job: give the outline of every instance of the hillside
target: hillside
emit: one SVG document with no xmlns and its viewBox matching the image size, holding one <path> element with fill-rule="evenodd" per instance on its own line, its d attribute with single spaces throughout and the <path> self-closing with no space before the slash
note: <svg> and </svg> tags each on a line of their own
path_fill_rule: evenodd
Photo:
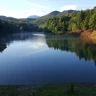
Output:
<svg viewBox="0 0 96 96">
<path fill-rule="evenodd" d="M 44 28 L 45 32 L 49 32 L 57 34 L 66 33 L 71 33 L 76 35 L 77 34 L 81 34 L 81 36 L 93 37 L 96 36 L 95 32 L 96 34 L 96 7 L 92 8 L 94 9 L 82 10 L 78 12 L 71 11 L 72 13 L 69 15 L 64 15 L 53 18 L 47 19 L 49 20 L 45 23 Z M 80 33 L 85 32 L 82 34 Z M 70 11 L 68 12 L 70 13 Z M 93 34 L 90 34 L 91 33 Z"/>
<path fill-rule="evenodd" d="M 18 22 L 16 21 L 21 22 L 32 22 L 32 21 L 37 19 L 33 18 L 21 18 L 19 19 L 11 17 L 1 16 L 0 15 L 0 20 L 10 21 L 14 21 Z"/>
<path fill-rule="evenodd" d="M 18 20 L 16 18 L 3 16 L 1 14 L 0 19 L 3 20 Z"/>
<path fill-rule="evenodd" d="M 27 32 L 30 28 L 30 31 L 36 30 L 34 29 L 36 28 L 41 31 L 43 31 L 47 33 L 49 33 L 49 32 L 53 34 L 53 33 L 56 34 L 63 34 L 67 33 L 74 34 L 77 36 L 79 32 L 79 35 L 83 36 L 92 37 L 96 36 L 96 8 L 95 6 L 93 9 L 81 10 L 82 11 L 73 10 L 69 10 L 61 12 L 57 11 L 54 11 L 46 15 L 36 19 L 30 18 L 25 18 L 17 19 L 12 17 L 0 16 L 1 26 L 2 24 L 1 28 L 2 33 L 7 31 L 4 29 L 10 29 L 10 32 L 14 30 L 14 28 L 17 32 L 19 30 L 23 31 L 27 30 Z M 91 35 L 90 33 L 91 31 Z M 82 33 L 83 32 L 85 33 Z"/>
<path fill-rule="evenodd" d="M 66 15 L 67 16 L 73 13 L 78 12 L 80 11 L 74 10 L 68 10 L 61 12 L 57 15 L 60 16 Z"/>
<path fill-rule="evenodd" d="M 42 18 L 49 18 L 57 16 L 60 12 L 58 11 L 54 11 L 46 15 L 41 17 Z"/>
<path fill-rule="evenodd" d="M 77 12 L 79 11 L 73 10 L 67 10 L 62 12 L 56 11 L 54 11 L 46 15 L 39 18 L 34 21 L 35 24 L 41 25 L 45 23 L 48 19 L 60 16 L 67 16 L 71 14 L 72 13 Z"/>
</svg>

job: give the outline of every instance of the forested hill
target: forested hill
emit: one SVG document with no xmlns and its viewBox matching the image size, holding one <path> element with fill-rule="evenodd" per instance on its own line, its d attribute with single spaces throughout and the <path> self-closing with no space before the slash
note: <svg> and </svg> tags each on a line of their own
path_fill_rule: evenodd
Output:
<svg viewBox="0 0 96 96">
<path fill-rule="evenodd" d="M 47 15 L 41 17 L 36 19 L 31 18 L 17 19 L 12 17 L 0 16 L 0 34 L 7 34 L 16 32 L 27 31 L 33 32 L 34 30 L 34 32 L 39 31 L 37 32 L 43 31 L 47 33 L 53 33 L 57 34 L 72 33 L 72 32 L 76 33 L 76 34 L 81 32 L 86 31 L 86 33 L 80 35 L 82 35 L 91 34 L 91 36 L 96 36 L 96 7 L 92 8 L 94 9 L 81 10 L 81 11 L 72 10 L 62 11 L 64 12 L 54 11 L 52 12 Z M 88 32 L 89 31 L 91 32 Z"/>
<path fill-rule="evenodd" d="M 27 18 L 21 18 L 19 19 L 11 17 L 1 16 L 0 17 L 0 35 L 3 34 L 7 34 L 19 32 L 29 31 L 32 32 L 37 32 L 45 30 L 42 28 L 40 28 L 40 25 L 44 24 L 43 25 L 47 22 L 46 20 L 50 19 L 48 18 L 52 18 L 58 16 L 60 16 L 58 15 L 62 13 L 58 11 L 54 11 L 52 12 L 47 15 L 41 17 L 37 16 L 33 15 L 35 16 L 30 16 Z M 67 11 L 63 14 L 69 14 L 69 10 L 67 13 Z M 35 17 L 35 18 L 32 17 L 36 16 Z M 70 12 L 71 14 L 71 11 Z"/>
<path fill-rule="evenodd" d="M 95 8 L 88 10 L 90 9 L 86 10 L 82 10 L 78 12 L 71 13 L 71 14 L 66 16 L 64 15 L 61 16 L 48 19 L 47 21 L 43 26 L 43 27 L 46 33 L 47 32 L 55 33 L 59 34 L 62 33 L 75 32 L 79 32 L 87 30 L 92 30 L 90 31 L 96 30 L 96 7 L 93 7 Z"/>
<path fill-rule="evenodd" d="M 42 31 L 37 25 L 32 23 L 32 21 L 36 20 L 33 18 L 21 18 L 19 19 L 11 17 L 1 16 L 0 17 L 0 35 L 5 35 L 13 33 L 22 32 L 37 32 Z"/>
<path fill-rule="evenodd" d="M 1 16 L 0 15 L 0 20 L 10 21 L 14 21 L 23 22 L 31 22 L 35 20 L 37 19 L 35 18 L 30 18 L 30 16 L 27 18 L 21 18 L 19 19 L 11 17 Z"/>
<path fill-rule="evenodd" d="M 39 25 L 43 25 L 48 19 L 61 16 L 68 16 L 75 12 L 79 12 L 76 10 L 68 10 L 61 12 L 57 11 L 53 11 L 50 13 L 37 19 L 33 21 L 33 23 Z"/>
<path fill-rule="evenodd" d="M 33 24 L 29 22 L 16 21 L 8 20 L 0 20 L 0 35 L 7 35 L 12 33 L 23 32 L 38 32 L 42 30 L 38 27 L 38 26 Z"/>
</svg>

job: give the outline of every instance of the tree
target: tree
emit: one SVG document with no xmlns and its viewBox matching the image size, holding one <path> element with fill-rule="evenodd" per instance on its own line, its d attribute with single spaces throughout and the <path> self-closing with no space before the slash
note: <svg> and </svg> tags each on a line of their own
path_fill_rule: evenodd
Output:
<svg viewBox="0 0 96 96">
<path fill-rule="evenodd" d="M 92 29 L 96 29 L 96 13 L 94 13 L 90 18 L 89 23 L 89 27 Z"/>
</svg>

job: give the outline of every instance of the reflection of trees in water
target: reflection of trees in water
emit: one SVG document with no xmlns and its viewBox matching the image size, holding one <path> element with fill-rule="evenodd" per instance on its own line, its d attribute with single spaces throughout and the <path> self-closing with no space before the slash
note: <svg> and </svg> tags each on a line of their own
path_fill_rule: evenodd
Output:
<svg viewBox="0 0 96 96">
<path fill-rule="evenodd" d="M 90 59 L 94 60 L 94 61 L 96 65 L 96 43 L 93 43 L 96 41 L 92 40 L 94 41 L 88 39 L 87 37 L 87 39 L 81 38 L 82 39 L 78 38 L 64 38 L 66 39 L 62 38 L 61 39 L 57 37 L 53 38 L 51 38 L 46 40 L 46 42 L 49 48 L 60 49 L 58 50 L 66 51 L 75 52 L 77 56 L 78 56 L 80 60 L 83 59 L 85 59 L 87 61 L 88 60 L 92 60 Z"/>
<path fill-rule="evenodd" d="M 3 50 L 7 48 L 6 45 L 7 44 L 0 44 L 0 52 L 1 52 L 5 51 Z"/>
<path fill-rule="evenodd" d="M 65 38 L 62 36 L 57 36 L 53 35 L 55 36 L 46 36 L 47 40 L 46 38 L 46 43 L 50 49 L 51 48 L 52 48 L 64 51 L 75 52 L 76 54 L 79 58 L 80 59 L 85 59 L 86 61 L 88 60 L 92 60 L 90 59 L 94 60 L 95 64 L 96 62 L 96 40 L 92 40 L 92 39 L 90 40 L 87 38 L 88 39 L 84 38 L 79 39 L 81 38 Z M 0 44 L 1 42 L 0 47 L 0 52 L 2 52 L 6 47 L 7 49 L 6 45 L 7 45 L 14 41 L 19 41 L 34 40 L 36 43 L 36 39 L 37 40 L 41 41 L 39 40 L 45 41 L 45 37 L 33 36 L 32 33 L 27 34 L 25 33 L 22 34 L 12 35 L 5 37 L 0 38 Z"/>
<path fill-rule="evenodd" d="M 24 41 L 29 39 L 32 38 L 32 33 L 27 34 L 29 33 L 25 34 L 27 33 L 22 33 L 20 34 L 13 34 L 6 36 L 1 37 L 0 39 L 0 43 L 4 43 L 9 44 L 14 41 Z"/>
<path fill-rule="evenodd" d="M 7 48 L 7 44 L 8 46 L 11 42 L 16 41 L 23 41 L 27 40 L 32 37 L 32 33 L 27 34 L 29 33 L 25 34 L 27 33 L 22 33 L 20 34 L 12 34 L 14 35 L 11 34 L 7 36 L 8 35 L 4 36 L 0 36 L 0 52 L 1 52 L 5 51 L 3 50 Z"/>
<path fill-rule="evenodd" d="M 24 40 L 24 42 L 28 40 L 31 41 L 32 41 L 32 40 L 36 42 L 37 41 L 43 41 L 41 42 L 45 41 L 45 37 L 44 36 L 40 36 L 36 35 L 38 36 L 32 35 L 34 34 L 29 32 L 29 33 L 24 32 L 26 33 L 11 34 L 7 36 L 1 36 L 0 39 L 0 52 L 4 51 L 2 50 L 8 47 L 5 46 L 11 45 L 10 44 L 14 42 L 12 41 L 18 41 L 16 42 L 21 41 L 23 42 Z M 13 50 L 14 50 L 14 49 L 13 48 Z"/>
<path fill-rule="evenodd" d="M 45 37 L 41 36 L 42 37 L 38 36 L 34 36 L 33 33 L 19 33 L 17 34 L 12 34 L 4 37 L 0 37 L 0 43 L 7 44 L 8 45 L 14 41 L 23 41 L 21 42 L 28 40 L 35 40 L 39 38 L 41 39 L 45 39 Z"/>
</svg>

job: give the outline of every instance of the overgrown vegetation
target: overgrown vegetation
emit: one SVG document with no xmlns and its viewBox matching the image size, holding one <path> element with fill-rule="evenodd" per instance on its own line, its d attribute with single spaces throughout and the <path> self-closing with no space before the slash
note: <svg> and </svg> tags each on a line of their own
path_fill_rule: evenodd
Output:
<svg viewBox="0 0 96 96">
<path fill-rule="evenodd" d="M 78 12 L 75 12 L 69 15 L 65 16 L 64 15 L 62 16 L 52 18 L 48 20 L 47 21 L 43 27 L 44 27 L 44 31 L 46 32 L 50 32 L 59 34 L 59 33 L 74 32 L 79 32 L 90 29 L 92 30 L 96 30 L 96 7 L 94 7 L 94 8 L 90 10 L 89 9 L 87 10 L 82 11 L 84 10 L 82 10 Z"/>
<path fill-rule="evenodd" d="M 81 32 L 87 30 L 92 30 L 90 31 L 96 30 L 96 7 L 92 8 L 94 9 L 83 10 L 79 11 L 73 10 L 64 11 L 60 13 L 61 12 L 55 11 L 54 11 L 47 15 L 41 17 L 35 20 L 31 19 L 19 19 L 11 18 L 7 18 L 3 16 L 3 18 L 1 15 L 0 19 L 1 17 L 0 24 L 0 34 L 5 34 L 24 31 L 36 32 L 36 31 L 40 32 L 38 31 L 43 31 L 47 33 L 53 33 L 57 34 L 66 33 L 74 32 L 76 33 Z"/>
<path fill-rule="evenodd" d="M 0 20 L 0 35 L 4 34 L 2 35 L 7 34 L 9 34 L 19 32 L 25 32 L 23 31 L 29 32 L 33 32 L 37 31 L 38 32 L 42 30 L 36 25 L 29 22 L 26 22 L 14 20 L 15 21 L 11 20 Z"/>
</svg>

